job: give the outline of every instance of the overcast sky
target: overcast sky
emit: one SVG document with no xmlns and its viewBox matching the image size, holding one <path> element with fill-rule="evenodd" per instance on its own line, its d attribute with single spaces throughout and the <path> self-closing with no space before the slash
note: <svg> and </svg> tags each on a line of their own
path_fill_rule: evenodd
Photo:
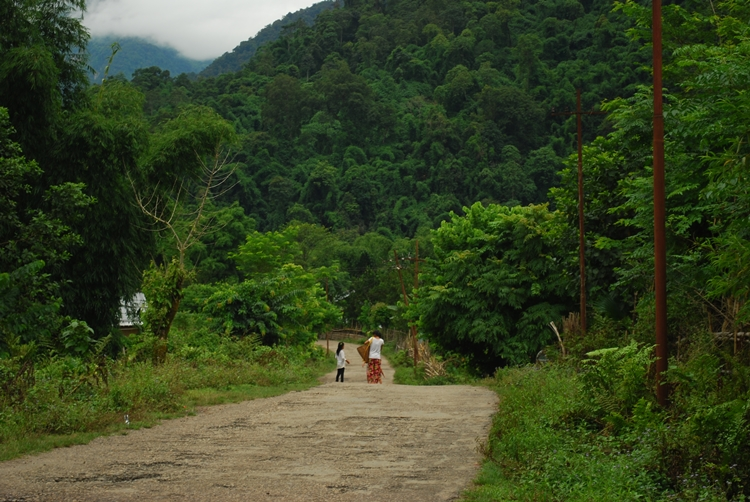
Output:
<svg viewBox="0 0 750 502">
<path fill-rule="evenodd" d="M 83 23 L 88 28 L 93 36 L 113 35 L 142 37 L 159 44 L 171 46 L 187 57 L 201 60 L 214 58 L 230 51 L 241 42 L 255 35 L 260 29 L 290 13 L 310 6 L 321 0 L 89 0 Z"/>
</svg>

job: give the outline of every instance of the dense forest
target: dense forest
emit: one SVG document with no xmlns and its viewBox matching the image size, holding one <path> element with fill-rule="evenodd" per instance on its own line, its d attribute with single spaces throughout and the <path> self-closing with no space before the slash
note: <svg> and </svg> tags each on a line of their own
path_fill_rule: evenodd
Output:
<svg viewBox="0 0 750 502">
<path fill-rule="evenodd" d="M 213 61 L 204 69 L 200 72 L 200 76 L 205 77 L 216 76 L 223 73 L 239 71 L 245 63 L 251 59 L 259 47 L 275 40 L 279 37 L 288 25 L 301 22 L 308 26 L 313 24 L 318 14 L 325 10 L 333 8 L 335 2 L 331 0 L 325 0 L 308 7 L 289 14 L 265 27 L 252 37 L 242 42 L 230 52 L 224 54 Z"/>
<path fill-rule="evenodd" d="M 578 434 L 567 450 L 632 462 L 634 477 L 622 477 L 628 500 L 741 500 L 750 495 L 750 376 L 745 335 L 749 316 L 747 231 L 750 202 L 746 188 L 749 9 L 746 2 L 678 2 L 664 7 L 664 31 L 670 368 L 667 379 L 673 402 L 661 410 L 653 399 L 653 283 L 652 92 L 650 84 L 650 7 L 643 2 L 559 1 L 352 0 L 322 11 L 310 25 L 301 20 L 284 27 L 279 37 L 260 46 L 240 70 L 195 80 L 154 67 L 136 69 L 131 82 L 116 74 L 97 85 L 89 85 L 84 51 L 89 34 L 69 13 L 85 7 L 83 0 L 0 2 L 0 377 L 3 417 L 32 416 L 25 406 L 44 376 L 73 379 L 67 393 L 49 384 L 49 395 L 62 402 L 100 384 L 96 372 L 115 364 L 226 364 L 266 347 L 307 347 L 330 326 L 357 323 L 366 328 L 415 328 L 441 361 L 476 377 L 516 378 L 501 369 L 531 364 L 542 349 L 561 366 L 546 374 L 569 382 L 569 406 L 539 426 L 552 434 Z M 583 334 L 577 314 L 578 263 L 575 117 L 563 114 L 575 106 L 576 90 L 581 88 L 584 108 L 607 113 L 584 117 L 584 183 L 589 330 Z M 117 330 L 120 303 L 142 290 L 148 303 L 140 333 L 125 339 Z M 486 445 L 486 456 L 510 477 L 527 451 L 500 433 Z M 545 481 L 561 501 L 578 481 L 551 477 Z M 101 408 L 122 410 L 124 405 L 104 400 Z M 431 383 L 452 383 L 450 371 Z M 563 331 L 559 340 L 550 328 L 550 321 Z"/>
<path fill-rule="evenodd" d="M 276 229 L 294 218 L 319 223 L 333 229 L 357 228 L 359 232 L 380 231 L 389 236 L 414 235 L 422 228 L 435 228 L 448 214 L 474 202 L 520 204 L 544 202 L 562 166 L 561 159 L 572 151 L 574 121 L 550 116 L 551 111 L 573 108 L 577 86 L 583 89 L 584 106 L 590 107 L 608 99 L 632 96 L 637 85 L 647 80 L 641 48 L 625 36 L 632 22 L 604 1 L 588 4 L 558 2 L 519 4 L 399 2 L 385 6 L 365 4 L 323 12 L 311 28 L 300 22 L 287 27 L 282 37 L 262 48 L 242 71 L 192 83 L 155 75 L 136 84 L 147 96 L 147 107 L 155 124 L 174 115 L 185 102 L 210 106 L 233 123 L 237 133 L 247 135 L 237 160 L 243 164 L 241 185 L 232 195 L 263 229 Z M 602 123 L 593 118 L 587 125 L 587 136 L 592 139 Z"/>
</svg>

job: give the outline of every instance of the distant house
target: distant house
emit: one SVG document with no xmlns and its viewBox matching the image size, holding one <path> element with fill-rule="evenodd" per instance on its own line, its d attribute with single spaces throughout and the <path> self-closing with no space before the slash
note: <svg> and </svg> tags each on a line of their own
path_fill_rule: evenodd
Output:
<svg viewBox="0 0 750 502">
<path fill-rule="evenodd" d="M 120 308 L 120 322 L 119 327 L 121 332 L 126 336 L 139 332 L 142 326 L 140 315 L 142 311 L 146 309 L 146 299 L 144 293 L 137 293 L 128 301 L 122 301 Z"/>
</svg>

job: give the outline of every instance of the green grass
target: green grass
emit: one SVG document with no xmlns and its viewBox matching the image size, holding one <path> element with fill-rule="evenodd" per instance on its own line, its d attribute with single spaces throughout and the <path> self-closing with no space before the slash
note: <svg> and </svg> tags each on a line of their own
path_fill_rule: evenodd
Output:
<svg viewBox="0 0 750 502">
<path fill-rule="evenodd" d="M 216 361 L 204 360 L 199 363 L 174 357 L 161 367 L 146 363 L 112 362 L 109 368 L 109 378 L 106 385 L 92 381 L 82 386 L 77 383 L 81 380 L 66 380 L 65 373 L 59 373 L 57 366 L 68 367 L 68 361 L 38 367 L 35 385 L 28 390 L 29 396 L 20 406 L 0 408 L 0 461 L 7 460 L 56 448 L 88 443 L 94 438 L 155 425 L 164 420 L 194 414 L 197 407 L 230 403 L 275 396 L 294 391 L 306 390 L 319 384 L 318 378 L 336 368 L 333 356 L 306 358 L 280 348 L 262 361 Z M 131 424 L 125 424 L 124 416 L 127 412 Z M 66 385 L 74 388 L 68 395 Z"/>
<path fill-rule="evenodd" d="M 483 382 L 498 393 L 500 404 L 484 451 L 486 459 L 475 482 L 475 487 L 464 494 L 465 502 L 485 502 L 501 500 L 540 501 L 617 501 L 658 500 L 663 489 L 657 476 L 649 469 L 654 453 L 647 447 L 634 449 L 581 419 L 580 398 L 581 389 L 572 370 L 564 367 L 549 366 L 544 368 L 529 367 L 503 370 L 493 379 Z"/>
<path fill-rule="evenodd" d="M 116 434 L 127 434 L 128 431 L 151 427 L 158 424 L 161 420 L 180 417 L 193 414 L 185 410 L 169 414 L 159 413 L 147 413 L 143 420 L 131 421 L 129 425 L 124 424 L 124 417 L 112 418 L 112 422 L 102 426 L 96 430 L 85 432 L 75 432 L 67 434 L 32 434 L 19 438 L 12 439 L 0 445 L 0 461 L 10 460 L 21 456 L 45 452 L 56 448 L 87 444 L 98 437 Z"/>
<path fill-rule="evenodd" d="M 684 482 L 679 486 L 669 477 L 667 451 L 680 441 L 671 436 L 676 431 L 663 422 L 664 415 L 653 412 L 647 405 L 637 405 L 627 426 L 617 431 L 612 423 L 598 418 L 575 369 L 562 365 L 549 365 L 544 367 L 526 367 L 500 370 L 496 376 L 482 382 L 499 395 L 499 405 L 488 439 L 480 448 L 485 459 L 472 488 L 463 493 L 461 500 L 465 502 L 531 501 L 589 502 L 594 501 L 717 501 L 728 500 L 720 486 L 699 476 Z M 730 500 L 746 500 L 741 496 Z"/>
</svg>

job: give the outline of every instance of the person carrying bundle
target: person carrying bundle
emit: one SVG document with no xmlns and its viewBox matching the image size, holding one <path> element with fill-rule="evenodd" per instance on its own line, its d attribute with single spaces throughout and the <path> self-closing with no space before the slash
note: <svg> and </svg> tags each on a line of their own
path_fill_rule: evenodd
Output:
<svg viewBox="0 0 750 502">
<path fill-rule="evenodd" d="M 373 383 L 382 384 L 383 373 L 381 363 L 381 351 L 384 341 L 381 334 L 378 330 L 373 330 L 373 336 L 365 343 L 369 343 L 369 351 L 367 365 L 367 383 Z"/>
</svg>

